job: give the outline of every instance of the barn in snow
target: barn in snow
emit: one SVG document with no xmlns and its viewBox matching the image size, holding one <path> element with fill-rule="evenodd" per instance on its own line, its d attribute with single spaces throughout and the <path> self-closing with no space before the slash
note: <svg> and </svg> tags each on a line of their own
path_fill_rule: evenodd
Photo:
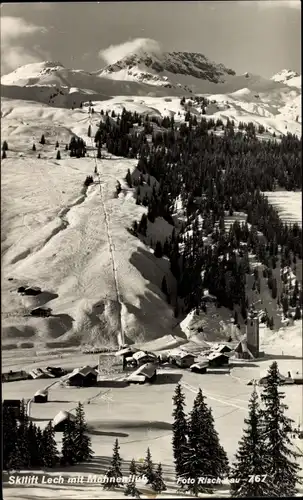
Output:
<svg viewBox="0 0 303 500">
<path fill-rule="evenodd" d="M 141 384 L 148 382 L 152 383 L 156 378 L 157 376 L 156 365 L 152 363 L 145 363 L 147 364 L 141 366 L 130 375 L 126 380 L 128 383 L 143 383 Z"/>
<path fill-rule="evenodd" d="M 72 423 L 74 423 L 75 419 L 74 415 L 73 415 L 68 412 L 64 411 L 60 411 L 54 418 L 52 422 L 52 425 L 55 432 L 63 432 L 66 424 L 68 420 Z"/>
<path fill-rule="evenodd" d="M 46 391 L 40 390 L 36 392 L 34 396 L 34 402 L 37 403 L 43 403 L 47 402 L 48 398 L 48 392 Z"/>
<path fill-rule="evenodd" d="M 207 373 L 208 362 L 198 362 L 191 365 L 190 370 L 193 372 L 203 374 Z"/>
<path fill-rule="evenodd" d="M 144 365 L 147 363 L 151 363 L 156 361 L 157 360 L 157 356 L 154 354 L 149 352 L 141 351 L 136 351 L 132 356 L 133 360 L 137 363 L 138 366 Z"/>
<path fill-rule="evenodd" d="M 86 367 L 76 369 L 68 376 L 67 381 L 68 385 L 72 386 L 83 387 L 89 387 L 95 385 L 97 381 L 98 374 L 97 370 L 89 366 L 84 366 Z"/>
<path fill-rule="evenodd" d="M 232 349 L 229 345 L 223 344 L 217 344 L 212 348 L 212 352 L 220 353 L 224 354 L 225 353 L 229 353 L 233 350 Z"/>
<path fill-rule="evenodd" d="M 220 367 L 226 365 L 228 365 L 229 360 L 229 356 L 225 354 L 221 354 L 220 352 L 216 353 L 215 351 L 208 356 L 208 363 L 210 368 L 214 367 L 215 368 Z"/>
<path fill-rule="evenodd" d="M 176 365 L 181 368 L 190 368 L 190 366 L 194 364 L 195 357 L 193 354 L 180 350 L 181 351 L 171 352 L 169 358 L 169 359 L 171 363 Z"/>
</svg>

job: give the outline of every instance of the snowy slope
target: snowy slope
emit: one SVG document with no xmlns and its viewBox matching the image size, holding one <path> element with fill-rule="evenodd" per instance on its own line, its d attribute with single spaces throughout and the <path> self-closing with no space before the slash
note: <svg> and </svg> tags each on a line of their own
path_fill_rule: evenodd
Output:
<svg viewBox="0 0 303 500">
<path fill-rule="evenodd" d="M 116 333 L 119 328 L 119 311 L 106 230 L 104 209 L 100 197 L 100 187 L 97 183 L 85 192 L 83 185 L 86 175 L 93 174 L 95 165 L 92 151 L 88 151 L 89 157 L 77 160 L 70 158 L 63 148 L 73 133 L 83 136 L 88 141 L 87 132 L 89 121 L 87 111 L 71 111 L 32 103 L 4 100 L 2 104 L 2 132 L 9 144 L 8 158 L 2 164 L 2 322 L 4 342 L 32 341 L 37 342 L 55 341 L 66 344 L 89 343 L 105 345 L 116 342 Z M 99 162 L 100 175 L 105 197 L 104 201 L 111 228 L 111 236 L 115 250 L 115 256 L 120 293 L 123 302 L 122 315 L 126 337 L 137 341 L 161 337 L 170 332 L 175 323 L 172 308 L 168 306 L 160 290 L 162 278 L 165 273 L 174 286 L 174 281 L 170 274 L 168 263 L 158 261 L 146 246 L 126 231 L 134 219 L 139 219 L 146 209 L 136 205 L 125 184 L 124 179 L 128 168 L 134 169 L 137 161 L 115 158 Z M 39 306 L 50 307 L 54 315 L 49 318 L 24 317 L 25 312 Z M 17 293 L 17 287 L 26 285 L 40 287 L 43 293 L 36 297 L 24 297 Z M 119 198 L 115 198 L 115 186 L 118 178 L 124 188 Z M 55 140 L 60 142 L 62 160 L 56 161 Z M 44 147 L 37 143 L 44 131 L 47 143 Z M 96 116 L 94 120 L 93 133 L 99 120 Z M 34 141 L 37 148 L 36 152 L 30 151 Z M 42 159 L 36 159 L 39 152 Z"/>
<path fill-rule="evenodd" d="M 296 72 L 292 70 L 284 69 L 276 74 L 271 78 L 273 81 L 283 83 L 288 86 L 293 87 L 301 88 L 301 76 Z"/>
<path fill-rule="evenodd" d="M 7 342 L 30 341 L 76 343 L 87 341 L 103 343 L 112 340 L 120 320 L 105 222 L 98 184 L 83 190 L 83 180 L 94 171 L 93 151 L 89 151 L 89 158 L 72 160 L 63 149 L 74 133 L 86 139 L 89 122 L 87 110 L 88 101 L 92 100 L 95 111 L 92 135 L 99 123 L 101 110 L 120 113 L 123 108 L 159 117 L 174 116 L 176 122 L 184 121 L 188 103 L 184 106 L 179 102 L 186 82 L 198 82 L 210 104 L 206 108 L 206 118 L 250 122 L 263 125 L 267 130 L 262 137 L 269 138 L 272 134 L 301 133 L 301 89 L 287 86 L 286 82 L 296 77 L 289 73 L 279 81 L 267 80 L 247 73 L 237 76 L 223 66 L 212 63 L 200 54 L 172 53 L 148 59 L 146 53 L 133 57 L 133 71 L 139 63 L 143 72 L 148 69 L 155 79 L 152 85 L 128 73 L 130 59 L 124 59 L 112 67 L 94 74 L 66 69 L 58 61 L 26 65 L 1 78 L 2 105 L 1 116 L 2 137 L 9 142 L 8 157 L 2 165 L 2 258 L 4 269 L 3 292 L 3 333 Z M 135 204 L 133 196 L 124 181 L 127 169 L 134 170 L 136 160 L 109 158 L 101 162 L 103 190 L 108 197 L 103 201 L 108 210 L 117 259 L 122 301 L 122 318 L 127 337 L 138 342 L 156 339 L 170 334 L 175 325 L 171 308 L 166 303 L 160 291 L 162 278 L 165 273 L 175 286 L 166 261 L 158 261 L 146 246 L 126 231 L 134 219 L 138 220 L 145 209 Z M 24 312 L 41 305 L 52 308 L 54 317 L 46 319 L 25 317 Z M 38 297 L 21 297 L 15 290 L 25 284 L 42 287 L 43 293 Z M 169 231 L 170 227 L 157 220 L 148 233 L 153 240 L 159 230 Z M 192 97 L 190 111 L 199 118 L 202 114 L 201 105 Z M 123 189 L 119 199 L 114 196 L 117 178 L 121 182 Z M 55 143 L 59 140 L 62 160 L 56 161 Z M 38 144 L 42 132 L 46 134 L 47 144 L 43 147 Z M 69 109 L 81 103 L 85 103 L 83 109 Z M 278 196 L 272 203 L 278 205 L 282 198 Z M 177 328 L 175 334 L 184 338 L 184 334 Z M 31 149 L 34 141 L 37 147 L 36 154 Z M 170 89 L 165 86 L 170 80 L 174 83 Z M 39 152 L 42 160 L 36 159 Z"/>
</svg>

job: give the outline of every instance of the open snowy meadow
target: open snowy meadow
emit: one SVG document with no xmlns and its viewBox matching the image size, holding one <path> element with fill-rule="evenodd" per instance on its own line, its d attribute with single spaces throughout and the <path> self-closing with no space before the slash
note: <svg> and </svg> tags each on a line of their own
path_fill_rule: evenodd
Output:
<svg viewBox="0 0 303 500">
<path fill-rule="evenodd" d="M 247 415 L 247 404 L 253 388 L 246 383 L 251 379 L 260 377 L 275 358 L 246 362 L 240 359 L 229 375 L 219 374 L 194 374 L 185 370 L 169 369 L 159 369 L 157 381 L 153 384 L 140 386 L 75 388 L 61 386 L 58 382 L 49 388 L 49 401 L 43 404 L 30 403 L 30 415 L 33 421 L 43 428 L 60 410 L 66 410 L 72 413 L 79 401 L 83 402 L 90 436 L 95 454 L 92 461 L 68 468 L 55 469 L 48 472 L 33 471 L 29 473 L 49 477 L 64 476 L 64 484 L 39 484 L 32 486 L 10 486 L 5 484 L 4 494 L 5 499 L 50 498 L 89 498 L 119 498 L 119 492 L 108 492 L 103 490 L 102 485 L 87 482 L 87 478 L 92 474 L 101 475 L 106 472 L 111 454 L 114 440 L 118 438 L 126 476 L 129 463 L 132 458 L 140 462 L 145 456 L 148 445 L 155 462 L 161 461 L 168 490 L 157 495 L 142 483 L 137 485 L 144 499 L 154 495 L 158 498 L 166 498 L 177 495 L 177 487 L 173 480 L 172 431 L 172 398 L 176 384 L 180 382 L 186 397 L 187 408 L 189 412 L 199 387 L 203 390 L 208 405 L 212 408 L 216 428 L 229 459 L 233 460 L 242 431 L 244 419 Z M 29 401 L 36 391 L 50 386 L 45 379 L 4 383 L 2 387 L 3 397 L 7 399 L 24 398 Z M 287 414 L 297 423 L 302 417 L 302 389 L 298 384 L 283 387 L 286 396 L 285 402 L 289 407 Z M 276 357 L 281 372 L 302 370 L 302 359 L 283 355 Z M 71 485 L 67 481 L 70 476 L 83 476 L 85 482 Z M 229 494 L 227 481 L 218 490 L 224 497 Z M 71 367 L 67 356 L 65 360 L 61 360 L 61 365 Z M 62 434 L 56 433 L 56 439 L 60 449 Z M 302 443 L 298 440 L 295 444 L 302 455 Z"/>
</svg>

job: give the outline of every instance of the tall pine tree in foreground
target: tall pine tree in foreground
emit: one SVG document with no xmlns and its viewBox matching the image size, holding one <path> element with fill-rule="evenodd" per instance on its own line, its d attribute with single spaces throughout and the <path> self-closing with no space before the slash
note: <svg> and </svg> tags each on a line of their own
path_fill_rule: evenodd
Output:
<svg viewBox="0 0 303 500">
<path fill-rule="evenodd" d="M 28 426 L 27 433 L 27 437 L 29 453 L 29 465 L 32 467 L 41 467 L 43 464 L 43 454 L 40 453 L 39 444 L 37 438 L 37 426 L 31 422 L 30 422 Z"/>
<path fill-rule="evenodd" d="M 296 485 L 300 482 L 298 473 L 301 467 L 296 462 L 298 459 L 298 454 L 292 449 L 292 445 L 289 437 L 292 427 L 292 420 L 285 415 L 285 411 L 289 408 L 282 402 L 286 395 L 278 389 L 280 382 L 277 362 L 273 362 L 268 371 L 268 377 L 261 397 L 264 408 L 262 412 L 264 423 L 263 437 L 265 446 L 265 451 L 266 467 L 263 471 L 263 474 L 267 474 L 274 486 L 274 490 L 271 494 L 276 496 L 283 497 L 293 496 L 297 493 Z"/>
<path fill-rule="evenodd" d="M 16 453 L 17 435 L 17 423 L 15 415 L 13 410 L 7 406 L 3 406 L 2 411 L 3 447 L 3 469 L 8 470 L 10 469 L 13 461 L 14 461 Z"/>
<path fill-rule="evenodd" d="M 106 474 L 106 481 L 103 486 L 104 489 L 110 489 L 119 487 L 123 484 L 122 479 L 122 474 L 121 469 L 122 461 L 119 452 L 120 447 L 119 446 L 118 439 L 116 439 L 113 450 L 113 454 L 110 467 Z"/>
<path fill-rule="evenodd" d="M 206 407 L 205 417 L 203 417 L 205 425 L 208 430 L 207 437 L 208 435 L 207 444 L 207 452 L 209 459 L 209 466 L 208 477 L 214 478 L 218 478 L 223 479 L 227 475 L 229 471 L 229 467 L 227 455 L 224 449 L 220 443 L 218 434 L 214 426 L 214 417 L 213 419 L 211 408 L 207 408 L 207 407 L 203 401 L 202 405 L 205 405 Z"/>
<path fill-rule="evenodd" d="M 181 385 L 177 384 L 173 398 L 174 409 L 173 410 L 173 416 L 174 420 L 172 426 L 172 430 L 173 436 L 172 441 L 173 451 L 175 466 L 176 477 L 179 478 L 184 474 L 184 461 L 187 448 L 187 424 L 185 412 L 185 397 L 182 391 Z"/>
<path fill-rule="evenodd" d="M 137 473 L 137 469 L 136 464 L 134 459 L 131 460 L 129 471 L 130 475 L 130 479 L 127 484 L 126 487 L 124 494 L 126 496 L 131 496 L 136 498 L 140 498 L 140 493 L 136 487 L 136 482 L 134 477 L 135 477 Z"/>
<path fill-rule="evenodd" d="M 21 458 L 23 467 L 29 467 L 30 463 L 30 444 L 28 440 L 28 435 L 29 421 L 27 413 L 27 408 L 23 399 L 20 408 L 20 418 L 19 424 L 17 428 L 17 448 Z"/>
<path fill-rule="evenodd" d="M 200 484 L 200 477 L 207 477 L 209 469 L 207 447 L 206 448 L 207 434 L 208 430 L 205 426 L 203 419 L 203 412 L 201 412 L 201 389 L 194 401 L 193 407 L 188 420 L 188 444 L 183 463 L 183 472 L 182 476 L 191 482 L 183 486 L 184 488 L 197 497 L 200 492 L 212 492 L 211 488 L 203 484 Z"/>
<path fill-rule="evenodd" d="M 265 455 L 262 424 L 262 418 L 256 389 L 254 388 L 249 404 L 249 413 L 248 418 L 244 420 L 246 427 L 244 430 L 243 436 L 239 443 L 239 447 L 236 456 L 236 460 L 233 465 L 230 477 L 236 482 L 231 482 L 231 496 L 236 497 L 257 497 L 270 496 L 273 489 L 268 477 L 263 482 L 263 475 L 266 468 L 265 463 Z M 260 482 L 254 479 L 259 476 Z"/>
<path fill-rule="evenodd" d="M 194 401 L 194 405 L 188 423 L 188 446 L 184 463 L 184 472 L 183 477 L 190 479 L 194 483 L 185 485 L 187 489 L 196 496 L 200 492 L 212 492 L 212 487 L 199 481 L 201 477 L 206 478 L 222 478 L 228 473 L 228 461 L 226 453 L 220 444 L 218 435 L 214 427 L 214 421 L 211 411 L 206 404 L 200 388 Z"/>
<path fill-rule="evenodd" d="M 72 465 L 76 463 L 76 453 L 74 437 L 74 424 L 69 417 L 66 421 L 64 428 L 62 442 L 62 456 L 61 461 L 63 465 Z"/>
<path fill-rule="evenodd" d="M 85 417 L 83 405 L 80 401 L 76 410 L 76 415 L 74 435 L 74 439 L 76 454 L 76 461 L 79 462 L 86 461 L 92 458 L 93 452 L 91 446 L 91 440 L 87 433 L 87 426 L 85 421 Z"/>
<path fill-rule="evenodd" d="M 43 461 L 45 466 L 50 468 L 55 466 L 58 463 L 59 459 L 56 441 L 55 440 L 55 432 L 51 420 L 43 431 L 42 434 L 41 439 L 43 451 Z M 39 436 L 37 433 L 38 447 L 39 445 Z"/>
</svg>

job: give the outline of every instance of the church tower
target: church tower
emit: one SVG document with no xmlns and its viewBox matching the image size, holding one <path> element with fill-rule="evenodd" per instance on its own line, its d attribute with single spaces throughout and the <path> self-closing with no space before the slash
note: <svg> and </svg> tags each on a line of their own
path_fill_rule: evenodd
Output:
<svg viewBox="0 0 303 500">
<path fill-rule="evenodd" d="M 247 333 L 246 338 L 247 342 L 247 346 L 250 351 L 256 359 L 259 355 L 259 319 L 257 311 L 251 309 L 248 314 L 247 321 Z"/>
</svg>

